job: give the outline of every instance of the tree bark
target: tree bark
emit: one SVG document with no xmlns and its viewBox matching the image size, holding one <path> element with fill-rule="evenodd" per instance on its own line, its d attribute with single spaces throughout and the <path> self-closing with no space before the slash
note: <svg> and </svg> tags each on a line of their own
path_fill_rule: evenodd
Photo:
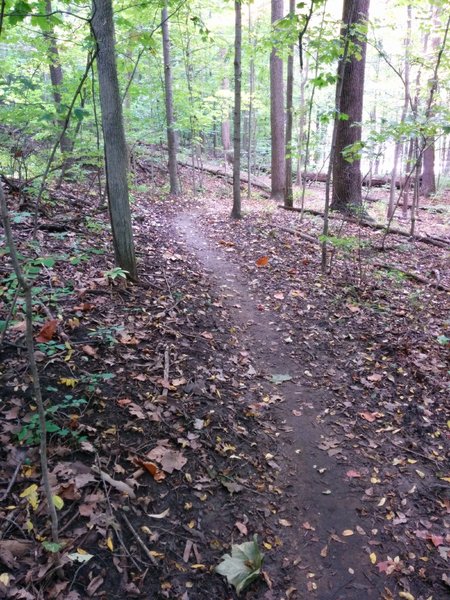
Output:
<svg viewBox="0 0 450 600">
<path fill-rule="evenodd" d="M 113 17 L 112 0 L 93 0 L 92 5 L 93 13 L 91 23 L 93 33 L 97 46 L 97 62 L 100 102 L 102 117 L 102 127 L 103 131 L 107 189 L 115 258 L 117 265 L 126 271 L 128 277 L 132 280 L 137 281 L 137 271 L 130 212 L 127 176 L 127 149 L 124 131 L 121 99 L 118 81 L 115 51 L 115 37 Z"/>
<path fill-rule="evenodd" d="M 177 168 L 177 141 L 173 105 L 172 78 L 170 59 L 170 41 L 168 20 L 167 1 L 162 11 L 162 36 L 163 50 L 164 72 L 165 94 L 166 115 L 167 127 L 168 155 L 168 166 L 170 185 L 170 193 L 175 196 L 179 196 L 180 190 Z"/>
<path fill-rule="evenodd" d="M 423 153 L 423 166 L 422 177 L 421 192 L 425 197 L 429 197 L 436 192 L 435 159 L 435 144 L 434 139 L 428 139 L 426 147 Z M 431 44 L 433 53 L 437 52 L 441 44 L 441 40 L 440 36 L 434 36 Z M 434 7 L 433 22 L 436 29 L 439 27 L 440 7 Z M 433 85 L 437 86 L 438 82 L 434 82 L 432 77 L 429 82 L 430 89 Z M 431 105 L 429 108 L 429 117 L 432 117 L 434 107 Z"/>
<path fill-rule="evenodd" d="M 276 46 L 274 46 L 270 56 L 270 77 L 271 119 L 271 198 L 278 201 L 282 201 L 284 197 L 285 177 L 285 166 L 284 149 L 285 144 L 284 135 L 284 125 L 285 117 L 284 113 L 283 74 L 283 64 L 282 59 L 278 56 Z M 271 0 L 271 17 L 272 27 L 279 20 L 283 18 L 283 0 Z"/>
<path fill-rule="evenodd" d="M 252 161 L 253 122 L 253 106 L 255 83 L 255 62 L 254 58 L 255 44 L 252 38 L 252 29 L 251 6 L 249 2 L 248 9 L 248 30 L 250 53 L 251 52 L 249 70 L 249 98 L 248 121 L 248 131 L 247 138 L 248 136 L 247 157 L 247 180 L 248 178 L 247 195 L 249 200 L 251 197 L 251 183 Z"/>
<path fill-rule="evenodd" d="M 363 106 L 366 42 L 365 35 L 352 29 L 356 26 L 364 24 L 368 17 L 370 0 L 344 0 L 343 15 L 343 36 L 349 30 L 349 38 L 351 45 L 358 49 L 360 56 L 359 60 L 354 51 L 342 67 L 342 92 L 340 102 L 340 110 L 335 121 L 336 137 L 336 149 L 333 162 L 333 183 L 331 208 L 345 212 L 349 212 L 362 206 L 360 157 L 357 146 L 361 139 L 361 125 Z M 351 162 L 345 158 L 343 153 L 346 148 L 354 145 L 356 151 L 352 158 Z M 342 115 L 349 116 L 346 120 L 342 119 Z"/>
<path fill-rule="evenodd" d="M 404 100 L 401 117 L 401 124 L 405 121 L 411 99 L 410 96 L 410 56 L 411 33 L 412 13 L 412 9 L 411 5 L 407 5 L 407 28 L 405 42 L 404 81 Z M 395 198 L 396 188 L 395 184 L 397 177 L 398 164 L 401 156 L 402 146 L 402 140 L 400 137 L 395 144 L 393 165 L 391 173 L 390 192 L 387 215 L 387 219 L 392 219 L 394 215 L 396 207 Z"/>
<path fill-rule="evenodd" d="M 286 127 L 285 150 L 285 178 L 284 203 L 286 207 L 293 207 L 292 162 L 293 142 L 292 138 L 293 122 L 293 94 L 294 72 L 294 45 L 292 44 L 290 48 L 287 65 L 286 107 Z M 295 11 L 296 0 L 289 0 L 289 14 L 291 19 L 294 19 Z"/>
<path fill-rule="evenodd" d="M 57 124 L 61 131 L 64 129 L 65 123 L 62 114 L 62 96 L 61 92 L 64 78 L 60 57 L 53 27 L 49 22 L 50 27 L 49 31 L 44 34 L 48 41 L 48 51 L 49 69 L 52 88 L 52 93 L 57 115 Z M 61 137 L 59 145 L 62 154 L 70 154 L 73 149 L 73 142 L 64 131 Z M 46 14 L 52 14 L 52 7 L 51 0 L 46 0 Z M 64 175 L 67 165 L 66 160 L 64 160 L 62 172 Z"/>
<path fill-rule="evenodd" d="M 228 108 L 226 108 L 227 112 L 222 121 L 221 125 L 222 147 L 223 145 L 224 157 L 230 150 L 231 144 L 230 121 L 228 117 Z M 229 80 L 227 76 L 222 79 L 222 90 L 227 91 L 229 90 Z M 222 49 L 221 54 L 221 59 L 225 60 L 226 51 Z"/>
<path fill-rule="evenodd" d="M 233 178 L 233 206 L 231 216 L 237 219 L 241 218 L 240 170 L 241 131 L 241 59 L 242 27 L 241 0 L 235 0 L 235 46 L 234 69 L 234 84 L 235 88 L 234 103 L 234 135 L 233 139 L 234 145 Z"/>
</svg>

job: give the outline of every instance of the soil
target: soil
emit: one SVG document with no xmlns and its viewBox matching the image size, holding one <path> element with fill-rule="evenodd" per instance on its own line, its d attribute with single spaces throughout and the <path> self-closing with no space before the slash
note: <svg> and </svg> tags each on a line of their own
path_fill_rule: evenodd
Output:
<svg viewBox="0 0 450 600">
<path fill-rule="evenodd" d="M 449 438 L 449 292 L 448 251 L 391 235 L 381 252 L 383 234 L 337 220 L 332 224 L 335 240 L 328 274 L 320 273 L 320 245 L 297 234 L 319 235 L 322 220 L 279 211 L 269 200 L 256 196 L 246 203 L 242 221 L 230 221 L 229 184 L 205 176 L 203 195 L 173 200 L 162 195 L 163 174 L 151 183 L 142 171 L 137 180 L 148 188 L 135 194 L 134 215 L 140 274 L 139 285 L 132 285 L 111 271 L 114 265 L 102 211 L 85 219 L 76 202 L 66 215 L 67 231 L 39 231 L 39 246 L 29 246 L 31 219 L 25 215 L 14 227 L 19 250 L 27 257 L 60 256 L 55 264 L 42 267 L 36 279 L 36 334 L 41 383 L 48 406 L 60 405 L 51 418 L 49 458 L 53 491 L 64 503 L 59 512 L 61 550 L 56 558 L 45 544 L 50 539 L 33 422 L 34 409 L 23 339 L 21 304 L 6 334 L 1 353 L 0 482 L 7 493 L 0 504 L 1 596 L 9 598 L 169 598 L 189 600 L 238 598 L 235 590 L 213 570 L 226 552 L 255 536 L 264 555 L 263 574 L 239 595 L 246 599 L 283 599 L 354 600 L 364 598 L 445 599 L 449 590 L 448 560 L 450 551 L 448 446 Z M 59 202 L 76 197 L 82 205 L 96 198 L 89 188 L 64 186 Z M 1 289 L 7 315 L 13 297 L 6 258 Z M 445 235 L 444 214 L 425 214 L 427 231 L 439 223 L 439 236 Z M 57 328 L 46 341 L 42 329 L 55 318 Z M 47 209 L 48 222 L 57 220 L 58 206 Z M 15 211 L 17 198 L 9 196 L 10 210 Z M 417 273 L 427 284 L 403 275 Z"/>
</svg>

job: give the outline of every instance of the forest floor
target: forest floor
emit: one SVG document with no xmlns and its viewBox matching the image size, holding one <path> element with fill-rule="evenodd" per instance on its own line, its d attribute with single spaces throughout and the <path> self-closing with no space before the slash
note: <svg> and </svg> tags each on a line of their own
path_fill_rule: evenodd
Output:
<svg viewBox="0 0 450 600">
<path fill-rule="evenodd" d="M 447 596 L 450 584 L 450 476 L 447 457 L 450 434 L 449 402 L 449 250 L 390 234 L 382 250 L 382 233 L 334 218 L 331 225 L 335 240 L 329 275 L 320 273 L 320 217 L 287 212 L 257 195 L 244 203 L 244 219 L 230 221 L 231 188 L 225 181 L 205 175 L 203 194 L 194 198 L 187 193 L 175 202 L 164 193 L 166 180 L 159 170 L 151 183 L 144 171 L 138 173 L 133 199 L 135 238 L 139 261 L 139 285 L 127 284 L 115 270 L 105 213 L 91 208 L 99 202 L 93 186 L 65 185 L 45 208 L 36 242 L 31 242 L 32 216 L 18 209 L 18 198 L 8 197 L 17 244 L 35 281 L 36 350 L 50 427 L 49 459 L 53 492 L 58 497 L 61 551 L 52 555 L 41 482 L 37 445 L 39 434 L 24 347 L 24 323 L 20 309 L 8 329 L 1 349 L 0 466 L 0 597 L 32 599 L 132 598 L 198 600 L 238 598 L 235 591 L 213 570 L 233 545 L 254 539 L 264 555 L 262 574 L 239 595 L 246 600 L 349 600 L 374 599 L 439 600 Z M 427 210 L 418 232 L 449 237 L 449 212 Z M 0 289 L 6 316 L 15 298 L 8 260 L 2 259 Z"/>
</svg>

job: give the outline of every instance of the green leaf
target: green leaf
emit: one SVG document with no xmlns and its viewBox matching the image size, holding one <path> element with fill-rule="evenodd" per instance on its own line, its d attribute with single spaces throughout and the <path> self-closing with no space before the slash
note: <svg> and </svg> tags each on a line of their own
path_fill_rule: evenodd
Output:
<svg viewBox="0 0 450 600">
<path fill-rule="evenodd" d="M 51 497 L 54 505 L 57 510 L 61 510 L 64 506 L 64 501 L 60 496 L 56 495 L 55 495 Z"/>
<path fill-rule="evenodd" d="M 437 337 L 437 339 L 438 343 L 442 345 L 446 345 L 450 343 L 450 338 L 444 335 L 441 335 Z"/>
<path fill-rule="evenodd" d="M 214 569 L 217 573 L 227 578 L 228 583 L 234 586 L 238 594 L 260 575 L 263 558 L 263 554 L 260 552 L 257 541 L 257 535 L 255 535 L 253 541 L 244 543 L 239 545 L 235 544 L 232 545 L 231 555 L 227 554 L 223 555 L 221 563 Z"/>
<path fill-rule="evenodd" d="M 44 541 L 43 543 L 42 541 L 42 546 L 48 551 L 53 553 L 57 553 L 58 552 L 62 549 L 64 545 L 62 543 L 58 543 L 46 541 Z"/>
<path fill-rule="evenodd" d="M 292 379 L 292 376 L 291 376 L 287 374 L 272 374 L 270 382 L 277 385 L 290 380 Z"/>
</svg>

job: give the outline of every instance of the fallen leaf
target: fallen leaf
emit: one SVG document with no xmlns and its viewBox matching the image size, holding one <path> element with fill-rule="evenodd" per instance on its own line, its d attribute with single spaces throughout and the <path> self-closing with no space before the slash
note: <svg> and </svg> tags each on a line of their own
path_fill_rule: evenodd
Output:
<svg viewBox="0 0 450 600">
<path fill-rule="evenodd" d="M 374 382 L 382 381 L 383 375 L 376 373 L 368 376 L 367 375 L 367 380 Z"/>
<path fill-rule="evenodd" d="M 50 341 L 53 337 L 56 331 L 58 324 L 58 319 L 53 319 L 46 322 L 41 329 L 37 337 L 35 338 L 37 342 L 44 343 Z"/>
<path fill-rule="evenodd" d="M 164 446 L 157 446 L 146 454 L 148 458 L 161 464 L 162 470 L 170 474 L 175 470 L 181 470 L 187 462 L 187 458 L 180 452 Z"/>
<path fill-rule="evenodd" d="M 360 417 L 366 420 L 366 421 L 373 422 L 377 419 L 382 417 L 383 415 L 382 413 L 376 412 L 371 413 L 369 412 L 361 412 L 359 413 L 358 413 Z"/>
<path fill-rule="evenodd" d="M 361 476 L 361 474 L 357 471 L 353 470 L 349 470 L 348 472 L 347 470 L 346 476 L 349 478 L 360 478 Z"/>
<path fill-rule="evenodd" d="M 258 267 L 262 267 L 267 266 L 267 265 L 269 261 L 269 257 L 267 256 L 263 256 L 256 260 L 256 264 Z"/>
<path fill-rule="evenodd" d="M 96 356 L 97 352 L 96 349 L 91 346 L 86 344 L 82 346 L 82 349 L 84 353 L 92 357 Z"/>
<path fill-rule="evenodd" d="M 354 535 L 354 531 L 350 529 L 347 529 L 342 532 L 342 536 L 347 537 Z"/>
<path fill-rule="evenodd" d="M 150 518 L 158 519 L 162 519 L 169 515 L 169 511 L 170 513 L 170 508 L 167 508 L 166 510 L 161 513 L 157 514 L 147 514 L 146 516 Z"/>
<path fill-rule="evenodd" d="M 285 519 L 279 519 L 278 523 L 284 527 L 291 527 L 292 525 L 293 524 L 289 521 Z"/>
<path fill-rule="evenodd" d="M 135 464 L 143 468 L 152 475 L 155 481 L 162 481 L 166 476 L 164 472 L 160 470 L 156 464 L 152 462 L 143 460 L 137 457 L 133 461 Z"/>
<path fill-rule="evenodd" d="M 242 535 L 246 535 L 248 534 L 248 530 L 245 524 L 241 522 L 237 521 L 236 520 L 235 526 L 240 532 Z"/>
</svg>

